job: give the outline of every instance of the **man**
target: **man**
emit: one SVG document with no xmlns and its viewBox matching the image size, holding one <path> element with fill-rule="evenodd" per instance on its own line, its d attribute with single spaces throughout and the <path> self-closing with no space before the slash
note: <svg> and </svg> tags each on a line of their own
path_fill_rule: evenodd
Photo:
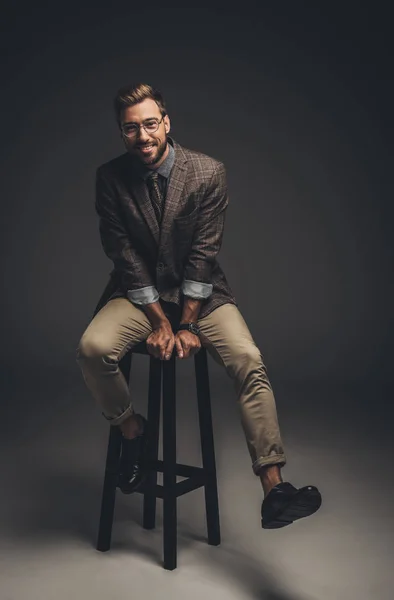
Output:
<svg viewBox="0 0 394 600">
<path fill-rule="evenodd" d="M 185 148 L 169 136 L 170 122 L 162 95 L 146 83 L 120 88 L 114 101 L 117 123 L 127 152 L 97 168 L 96 191 L 96 206 L 103 249 L 114 265 L 110 281 L 101 299 L 96 313 L 80 340 L 77 357 L 85 382 L 109 423 L 123 431 L 119 487 L 125 494 L 135 491 L 144 478 L 143 458 L 148 424 L 144 417 L 134 412 L 127 383 L 118 366 L 120 360 L 131 347 L 145 339 L 150 355 L 163 360 L 170 360 L 175 346 L 177 358 L 185 359 L 197 353 L 202 344 L 233 380 L 241 412 L 241 421 L 252 462 L 253 472 L 260 478 L 264 493 L 261 509 L 262 528 L 280 528 L 317 511 L 321 504 L 321 495 L 315 486 L 308 486 L 298 489 L 282 479 L 280 470 L 286 463 L 277 417 L 275 400 L 262 357 L 238 308 L 237 302 L 216 258 L 221 246 L 228 198 L 224 164 L 202 153 Z M 179 328 L 174 335 L 170 318 L 178 316 Z"/>
</svg>

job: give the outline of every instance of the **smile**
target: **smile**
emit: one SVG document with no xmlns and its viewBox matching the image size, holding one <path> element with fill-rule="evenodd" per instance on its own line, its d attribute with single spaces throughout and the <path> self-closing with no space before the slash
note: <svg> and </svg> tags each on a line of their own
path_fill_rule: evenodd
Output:
<svg viewBox="0 0 394 600">
<path fill-rule="evenodd" d="M 154 145 L 155 144 L 151 144 L 141 147 L 140 145 L 139 150 L 143 153 L 148 153 L 153 149 Z"/>
</svg>

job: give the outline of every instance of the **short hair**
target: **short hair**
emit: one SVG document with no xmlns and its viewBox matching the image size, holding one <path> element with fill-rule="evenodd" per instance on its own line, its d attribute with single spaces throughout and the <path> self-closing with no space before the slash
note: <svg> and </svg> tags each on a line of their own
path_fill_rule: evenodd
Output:
<svg viewBox="0 0 394 600">
<path fill-rule="evenodd" d="M 139 103 L 148 98 L 150 98 L 154 100 L 158 106 L 162 116 L 166 115 L 166 109 L 165 102 L 162 95 L 158 90 L 147 84 L 143 83 L 138 83 L 136 84 L 131 84 L 121 87 L 118 91 L 114 99 L 114 108 L 118 125 L 120 126 L 121 115 L 122 111 L 129 106 L 132 106 Z"/>
</svg>

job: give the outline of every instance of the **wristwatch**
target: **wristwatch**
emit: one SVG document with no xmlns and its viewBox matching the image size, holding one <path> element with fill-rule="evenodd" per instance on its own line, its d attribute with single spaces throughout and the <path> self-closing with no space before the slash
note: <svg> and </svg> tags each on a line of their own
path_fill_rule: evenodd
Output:
<svg viewBox="0 0 394 600">
<path fill-rule="evenodd" d="M 187 330 L 193 333 L 198 336 L 200 333 L 200 327 L 194 322 L 189 322 L 191 323 L 180 324 L 178 327 L 178 331 L 181 330 Z"/>
</svg>

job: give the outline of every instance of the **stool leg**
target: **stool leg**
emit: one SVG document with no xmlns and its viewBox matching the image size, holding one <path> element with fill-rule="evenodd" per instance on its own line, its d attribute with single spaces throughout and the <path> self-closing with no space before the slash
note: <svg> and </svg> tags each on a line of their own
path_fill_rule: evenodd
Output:
<svg viewBox="0 0 394 600">
<path fill-rule="evenodd" d="M 171 571 L 177 567 L 177 508 L 176 485 L 176 397 L 175 374 L 175 352 L 173 352 L 171 359 L 162 363 L 163 371 L 163 486 L 164 490 L 163 499 L 163 528 L 164 568 Z"/>
<path fill-rule="evenodd" d="M 104 552 L 110 549 L 114 509 L 119 467 L 119 463 L 121 444 L 121 432 L 119 428 L 115 426 L 110 426 L 110 430 L 109 437 L 103 489 L 97 547 L 97 550 Z"/>
<path fill-rule="evenodd" d="M 155 528 L 156 508 L 157 463 L 158 458 L 159 440 L 160 414 L 162 369 L 160 361 L 151 356 L 150 361 L 147 421 L 148 419 L 148 438 L 146 458 L 150 469 L 146 479 L 143 504 L 143 526 L 146 530 Z"/>
<path fill-rule="evenodd" d="M 97 550 L 105 552 L 110 548 L 117 484 L 118 480 L 122 434 L 119 426 L 110 426 L 103 488 L 100 517 L 97 545 Z M 132 353 L 128 353 L 120 360 L 119 367 L 127 381 L 129 382 L 132 359 Z"/>
<path fill-rule="evenodd" d="M 198 406 L 200 433 L 203 466 L 205 477 L 205 499 L 208 539 L 209 545 L 219 545 L 221 540 L 220 534 L 219 511 L 215 457 L 210 394 L 207 355 L 205 347 L 201 347 L 195 356 L 195 366 Z"/>
</svg>

